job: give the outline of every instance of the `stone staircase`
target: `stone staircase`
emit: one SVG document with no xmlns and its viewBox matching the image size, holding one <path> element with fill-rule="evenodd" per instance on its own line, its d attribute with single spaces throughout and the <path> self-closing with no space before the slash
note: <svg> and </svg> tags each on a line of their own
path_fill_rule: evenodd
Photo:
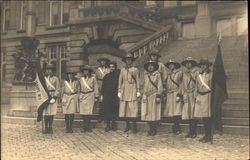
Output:
<svg viewBox="0 0 250 160">
<path fill-rule="evenodd" d="M 222 116 L 224 133 L 243 134 L 247 135 L 249 132 L 249 82 L 248 75 L 249 77 L 248 62 L 248 42 L 247 36 L 237 36 L 235 37 L 223 37 L 221 43 L 221 49 L 225 71 L 227 76 L 227 81 L 228 99 L 224 103 L 222 107 Z M 173 59 L 180 62 L 186 57 L 194 57 L 198 62 L 200 58 L 208 58 L 214 62 L 217 51 L 217 37 L 210 37 L 208 38 L 204 38 L 188 40 L 177 40 L 172 42 L 167 46 L 160 48 L 160 53 L 162 56 L 161 61 L 165 63 L 170 59 Z M 136 63 L 142 71 L 142 66 L 147 58 L 146 59 L 146 55 L 140 59 L 138 59 Z"/>
</svg>

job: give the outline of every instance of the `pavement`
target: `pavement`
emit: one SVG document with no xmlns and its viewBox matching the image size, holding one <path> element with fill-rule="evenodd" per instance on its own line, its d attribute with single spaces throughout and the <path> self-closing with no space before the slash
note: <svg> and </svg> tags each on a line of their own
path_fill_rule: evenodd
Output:
<svg viewBox="0 0 250 160">
<path fill-rule="evenodd" d="M 155 137 L 150 136 L 149 137 L 145 131 L 140 131 L 136 134 L 129 133 L 125 133 L 121 130 L 106 132 L 102 129 L 98 128 L 93 129 L 93 133 L 81 133 L 81 128 L 75 128 L 73 134 L 65 133 L 65 128 L 61 127 L 54 127 L 54 134 L 41 134 L 41 126 L 37 125 L 29 125 L 17 124 L 1 123 L 1 159 L 4 160 L 184 160 L 247 160 L 249 157 L 249 136 L 229 135 L 214 135 L 214 143 L 201 143 L 197 140 L 203 135 L 198 135 L 198 137 L 194 139 L 184 139 L 185 133 L 177 136 L 166 132 L 159 132 Z"/>
</svg>

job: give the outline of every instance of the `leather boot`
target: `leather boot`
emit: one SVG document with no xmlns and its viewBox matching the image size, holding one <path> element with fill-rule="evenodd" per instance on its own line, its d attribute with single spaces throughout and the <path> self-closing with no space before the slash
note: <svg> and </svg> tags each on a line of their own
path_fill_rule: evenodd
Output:
<svg viewBox="0 0 250 160">
<path fill-rule="evenodd" d="M 136 121 L 134 121 L 133 124 L 133 131 L 132 129 L 133 134 L 136 134 L 137 132 L 137 128 Z"/>
<path fill-rule="evenodd" d="M 202 142 L 204 143 L 211 142 L 212 142 L 212 132 L 211 128 L 212 130 L 211 119 L 210 118 L 206 118 L 205 121 L 206 121 L 205 126 L 206 124 L 205 131 L 205 137 Z"/>
<path fill-rule="evenodd" d="M 181 133 L 180 124 L 179 125 L 180 121 L 180 117 L 178 116 L 173 117 L 175 118 L 174 124 L 175 122 L 174 126 L 175 124 L 175 130 L 174 134 L 177 135 L 179 135 Z"/>
<path fill-rule="evenodd" d="M 117 128 L 116 124 L 114 120 L 112 120 L 111 125 L 111 129 L 112 131 L 116 131 L 117 129 Z"/>
<path fill-rule="evenodd" d="M 107 120 L 106 124 L 107 123 L 106 129 L 105 127 L 105 132 L 107 132 L 111 130 L 110 124 L 110 120 Z"/>
<path fill-rule="evenodd" d="M 43 134 L 48 134 L 49 128 L 48 130 L 49 126 L 49 121 L 48 116 L 44 116 L 45 130 L 43 130 Z"/>
<path fill-rule="evenodd" d="M 192 134 L 192 127 L 193 129 L 192 125 L 193 125 L 191 120 L 189 120 L 189 131 L 185 137 L 186 138 L 190 138 Z"/>
<path fill-rule="evenodd" d="M 129 123 L 131 122 L 127 121 L 126 122 L 126 127 L 124 131 L 124 132 L 128 132 L 130 129 L 130 124 Z"/>
<path fill-rule="evenodd" d="M 153 131 L 152 126 L 152 122 L 148 122 L 149 128 L 148 134 L 146 135 L 151 136 L 152 134 L 152 129 Z"/>
<path fill-rule="evenodd" d="M 69 117 L 69 133 L 73 133 L 73 126 L 74 118 L 74 114 L 70 114 Z"/>
<path fill-rule="evenodd" d="M 51 134 L 53 134 L 52 123 L 53 125 L 53 115 L 52 115 L 50 116 L 49 117 L 49 129 L 48 133 Z"/>
<path fill-rule="evenodd" d="M 83 130 L 80 132 L 84 132 L 82 133 L 87 132 L 87 119 L 84 115 L 82 119 L 83 119 Z"/>
<path fill-rule="evenodd" d="M 65 119 L 66 129 L 66 133 L 69 133 L 69 114 L 65 114 Z"/>
<path fill-rule="evenodd" d="M 196 138 L 197 134 L 197 121 L 198 120 L 194 119 L 192 121 L 192 133 L 190 137 L 191 138 Z"/>
<path fill-rule="evenodd" d="M 156 128 L 157 126 L 157 122 L 152 122 L 152 134 L 150 135 L 155 136 L 157 132 Z"/>
</svg>

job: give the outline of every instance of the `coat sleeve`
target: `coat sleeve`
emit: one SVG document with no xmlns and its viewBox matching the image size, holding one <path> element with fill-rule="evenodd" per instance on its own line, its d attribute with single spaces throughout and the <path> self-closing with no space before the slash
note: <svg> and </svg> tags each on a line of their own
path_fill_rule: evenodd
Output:
<svg viewBox="0 0 250 160">
<path fill-rule="evenodd" d="M 54 96 L 57 97 L 60 95 L 60 83 L 58 78 L 56 76 L 55 79 L 55 89 L 56 87 Z"/>
<path fill-rule="evenodd" d="M 95 96 L 96 97 L 100 96 L 99 95 L 98 85 L 96 77 L 93 77 L 94 88 Z"/>
<path fill-rule="evenodd" d="M 135 79 L 136 77 L 136 82 L 137 92 L 141 91 L 140 90 L 140 86 L 139 79 L 140 81 L 139 76 L 139 71 L 136 67 L 136 73 L 135 71 L 136 76 Z"/>
<path fill-rule="evenodd" d="M 105 75 L 102 82 L 102 86 L 100 91 L 100 95 L 103 95 L 105 91 L 105 86 L 107 85 L 106 82 L 106 75 Z"/>
<path fill-rule="evenodd" d="M 161 78 L 161 77 L 160 73 L 158 76 L 157 74 L 157 85 L 158 89 L 157 93 L 158 95 L 162 94 L 163 90 L 163 86 Z"/>
<path fill-rule="evenodd" d="M 119 75 L 118 86 L 118 92 L 121 92 L 121 88 L 123 81 L 123 75 L 122 77 L 123 70 L 121 70 Z"/>
</svg>

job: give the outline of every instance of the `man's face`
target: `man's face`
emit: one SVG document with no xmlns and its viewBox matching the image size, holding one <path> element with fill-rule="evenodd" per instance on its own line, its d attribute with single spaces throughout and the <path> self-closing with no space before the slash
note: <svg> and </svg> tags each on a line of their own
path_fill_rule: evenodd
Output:
<svg viewBox="0 0 250 160">
<path fill-rule="evenodd" d="M 106 66 L 107 62 L 106 60 L 101 60 L 100 63 L 102 66 Z"/>
<path fill-rule="evenodd" d="M 187 62 L 185 66 L 186 66 L 187 69 L 191 69 L 192 67 L 192 66 L 191 62 Z"/>
<path fill-rule="evenodd" d="M 204 64 L 199 67 L 203 70 L 201 71 L 204 71 L 209 67 L 205 64 Z"/>
<path fill-rule="evenodd" d="M 109 65 L 110 69 L 110 72 L 114 72 L 116 68 L 117 67 L 113 64 L 111 64 Z"/>
<path fill-rule="evenodd" d="M 154 61 L 158 61 L 158 56 L 156 55 L 151 55 L 151 60 Z"/>
<path fill-rule="evenodd" d="M 133 61 L 131 60 L 133 59 L 127 58 L 126 60 L 126 64 L 131 65 Z"/>
<path fill-rule="evenodd" d="M 69 79 L 73 79 L 73 74 L 72 73 L 68 73 L 68 77 Z"/>
<path fill-rule="evenodd" d="M 155 69 L 154 65 L 150 64 L 148 66 L 148 70 L 149 72 L 153 72 Z"/>
<path fill-rule="evenodd" d="M 170 64 L 169 67 L 170 71 L 171 70 L 175 69 L 175 65 L 174 64 Z"/>
<path fill-rule="evenodd" d="M 83 74 L 85 75 L 89 75 L 89 70 L 83 70 Z"/>
<path fill-rule="evenodd" d="M 53 74 L 52 69 L 46 69 L 46 70 L 45 74 L 48 75 L 52 76 L 51 75 Z"/>
</svg>

